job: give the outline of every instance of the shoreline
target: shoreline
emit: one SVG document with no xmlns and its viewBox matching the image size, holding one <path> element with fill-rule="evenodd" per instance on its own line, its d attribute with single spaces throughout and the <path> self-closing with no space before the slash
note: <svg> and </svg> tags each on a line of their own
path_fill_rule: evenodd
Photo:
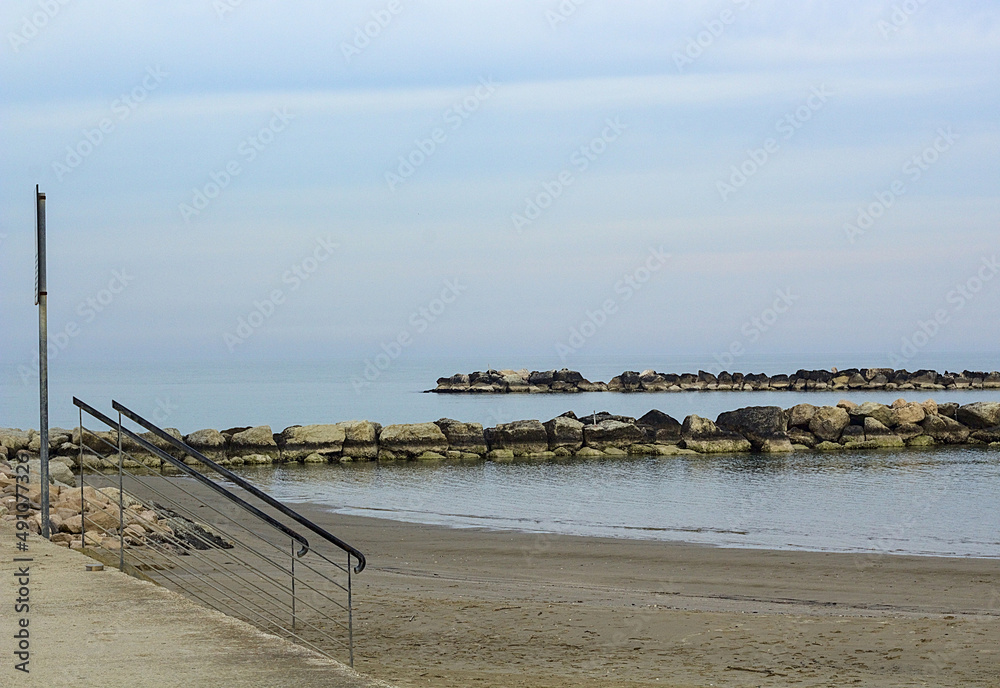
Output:
<svg viewBox="0 0 1000 688">
<path fill-rule="evenodd" d="M 513 534 L 533 537 L 580 538 L 586 541 L 591 540 L 611 542 L 632 542 L 655 543 L 659 545 L 741 551 L 751 550 L 766 553 L 833 555 L 857 557 L 902 557 L 918 559 L 942 559 L 959 561 L 974 560 L 989 562 L 1000 562 L 1000 555 L 992 556 L 899 552 L 880 550 L 845 550 L 771 547 L 750 545 L 742 546 L 730 543 L 723 544 L 707 543 L 678 539 L 638 538 L 556 532 L 547 530 L 529 530 L 478 525 L 452 525 L 400 519 L 343 512 L 334 507 L 311 501 L 281 500 L 297 509 L 307 509 L 312 513 L 325 513 L 332 517 L 375 521 L 414 527 L 478 533 Z"/>
<path fill-rule="evenodd" d="M 401 686 L 634 686 L 675 685 L 784 686 L 793 676 L 809 685 L 864 685 L 880 687 L 907 685 L 990 686 L 1000 672 L 1000 567 L 993 559 L 739 549 L 685 543 L 451 528 L 333 513 L 320 504 L 302 503 L 297 509 L 348 538 L 368 553 L 369 568 L 356 579 L 358 669 Z"/>
</svg>

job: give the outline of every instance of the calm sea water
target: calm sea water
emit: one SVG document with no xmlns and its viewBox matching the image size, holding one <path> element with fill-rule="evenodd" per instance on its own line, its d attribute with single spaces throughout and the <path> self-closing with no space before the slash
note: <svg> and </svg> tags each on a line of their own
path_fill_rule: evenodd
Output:
<svg viewBox="0 0 1000 688">
<path fill-rule="evenodd" d="M 648 539 L 677 540 L 725 546 L 1000 557 L 1000 512 L 996 508 L 1000 484 L 1000 452 L 966 448 L 761 457 L 752 455 L 498 464 L 487 462 L 428 465 L 291 466 L 245 470 L 282 499 L 320 503 L 336 511 L 433 524 Z M 442 376 L 490 367 L 561 368 L 554 360 L 485 361 L 481 360 L 398 361 L 369 382 L 364 375 L 364 362 L 221 364 L 52 364 L 50 388 L 50 421 L 53 426 L 73 427 L 77 418 L 73 394 L 108 413 L 114 398 L 164 425 L 187 431 L 269 423 L 276 432 L 290 425 L 368 419 L 383 423 L 419 422 L 448 417 L 490 425 L 520 419 L 548 419 L 570 409 L 580 414 L 603 410 L 636 417 L 655 407 L 680 419 L 692 412 L 714 419 L 720 412 L 750 405 L 832 404 L 843 397 L 887 403 L 898 397 L 961 402 L 1000 399 L 1000 391 L 912 393 L 861 392 L 805 393 L 783 392 L 463 396 L 424 394 Z M 580 359 L 568 362 L 590 379 L 606 381 L 623 370 L 653 368 L 666 372 L 710 369 L 711 361 L 690 357 Z M 38 427 L 37 389 L 10 369 L 0 382 L 0 427 Z M 788 356 L 767 358 L 747 356 L 738 368 L 742 372 L 788 373 L 800 368 L 862 367 L 873 363 L 865 358 Z M 924 359 L 910 368 L 996 369 L 996 357 L 949 356 Z"/>
<path fill-rule="evenodd" d="M 744 455 L 532 462 L 503 464 L 490 462 L 390 465 L 373 464 L 247 468 L 244 472 L 283 501 L 321 503 L 334 512 L 440 525 L 641 539 L 671 540 L 735 547 L 1000 558 L 1000 512 L 996 509 L 1000 476 L 1000 450 L 954 449 L 823 454 L 807 453 L 769 457 Z"/>
</svg>

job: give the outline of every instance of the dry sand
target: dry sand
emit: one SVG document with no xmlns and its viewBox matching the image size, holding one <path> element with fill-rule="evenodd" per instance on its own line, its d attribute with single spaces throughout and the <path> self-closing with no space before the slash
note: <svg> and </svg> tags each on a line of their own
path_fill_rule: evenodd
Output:
<svg viewBox="0 0 1000 688">
<path fill-rule="evenodd" d="M 324 513 L 316 506 L 301 509 L 366 552 L 370 567 L 355 579 L 357 669 L 401 686 L 890 686 L 1000 686 L 1000 560 L 811 553 L 713 548 L 696 545 L 454 529 Z"/>
</svg>

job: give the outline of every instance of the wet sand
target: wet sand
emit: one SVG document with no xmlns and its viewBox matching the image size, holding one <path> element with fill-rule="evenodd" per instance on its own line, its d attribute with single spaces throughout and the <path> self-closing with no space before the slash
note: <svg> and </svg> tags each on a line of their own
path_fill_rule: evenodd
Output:
<svg viewBox="0 0 1000 688">
<path fill-rule="evenodd" d="M 355 579 L 357 669 L 401 686 L 553 686 L 1000 686 L 1000 560 L 839 554 L 713 548 L 698 545 L 455 529 L 325 513 L 320 507 L 303 506 L 299 509 L 366 552 L 369 568 Z"/>
</svg>

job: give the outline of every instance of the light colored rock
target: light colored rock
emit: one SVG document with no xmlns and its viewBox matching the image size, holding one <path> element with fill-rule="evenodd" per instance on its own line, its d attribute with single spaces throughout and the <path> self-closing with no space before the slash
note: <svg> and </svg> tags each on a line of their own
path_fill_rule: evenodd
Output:
<svg viewBox="0 0 1000 688">
<path fill-rule="evenodd" d="M 416 456 L 416 460 L 423 461 L 440 461 L 445 459 L 447 457 L 443 454 L 438 452 L 430 451 L 423 451 L 420 455 Z"/>
<path fill-rule="evenodd" d="M 946 416 L 936 415 L 928 415 L 921 424 L 925 435 L 933 438 L 937 443 L 952 444 L 959 444 L 967 441 L 970 434 L 969 428 Z"/>
<path fill-rule="evenodd" d="M 445 436 L 450 450 L 479 455 L 484 455 L 487 451 L 483 426 L 479 423 L 466 423 L 447 418 L 442 418 L 435 422 Z"/>
<path fill-rule="evenodd" d="M 809 423 L 817 411 L 817 407 L 811 404 L 803 403 L 792 407 L 788 411 L 788 426 L 807 427 Z"/>
<path fill-rule="evenodd" d="M 328 460 L 326 456 L 316 452 L 314 452 L 303 458 L 303 463 L 327 463 Z"/>
<path fill-rule="evenodd" d="M 874 418 L 882 424 L 888 426 L 891 422 L 892 410 L 887 406 L 873 402 L 868 401 L 848 410 L 850 418 Z"/>
<path fill-rule="evenodd" d="M 325 460 L 334 459 L 341 455 L 346 437 L 345 427 L 340 424 L 315 424 L 303 426 L 294 426 L 284 429 L 280 436 L 282 444 L 281 457 L 286 461 L 303 461 L 309 456 L 315 453 L 321 454 Z M 233 438 L 234 452 L 236 445 L 236 438 L 245 433 L 240 433 Z"/>
<path fill-rule="evenodd" d="M 926 415 L 938 415 L 939 410 L 937 403 L 932 399 L 928 399 L 921 403 L 925 411 Z"/>
<path fill-rule="evenodd" d="M 343 428 L 344 436 L 342 456 L 354 460 L 372 460 L 377 457 L 378 449 L 378 435 L 382 425 L 366 420 L 352 420 L 338 423 L 336 425 Z"/>
<path fill-rule="evenodd" d="M 820 441 L 838 442 L 843 430 L 850 424 L 850 416 L 844 408 L 839 405 L 835 407 L 824 406 L 818 409 L 809 423 L 809 429 Z"/>
<path fill-rule="evenodd" d="M 515 456 L 513 451 L 508 449 L 496 449 L 488 451 L 486 458 L 495 461 L 506 461 L 513 460 Z"/>
<path fill-rule="evenodd" d="M 605 452 L 588 446 L 584 446 L 577 450 L 574 455 L 580 458 L 599 458 L 608 456 Z"/>
<path fill-rule="evenodd" d="M 234 451 L 245 452 L 250 449 L 264 449 L 276 453 L 278 449 L 278 446 L 274 439 L 270 426 L 265 425 L 250 428 L 246 430 L 233 435 L 231 441 L 231 445 Z"/>
<path fill-rule="evenodd" d="M 926 416 L 926 412 L 923 406 L 917 403 L 910 403 L 898 399 L 893 405 L 891 412 L 890 423 L 886 424 L 893 428 L 903 424 L 916 424 L 922 422 Z M 897 405 L 899 401 L 903 401 L 902 404 Z"/>
<path fill-rule="evenodd" d="M 402 457 L 415 457 L 426 451 L 435 452 L 441 454 L 448 450 L 447 438 L 439 427 L 433 423 L 417 423 L 415 424 L 399 424 L 384 426 L 379 435 L 379 443 L 380 449 Z"/>
<path fill-rule="evenodd" d="M 547 434 L 549 448 L 554 451 L 560 448 L 565 448 L 572 452 L 583 446 L 583 432 L 584 424 L 578 420 L 564 416 L 560 416 L 548 421 L 544 424 Z"/>
</svg>

